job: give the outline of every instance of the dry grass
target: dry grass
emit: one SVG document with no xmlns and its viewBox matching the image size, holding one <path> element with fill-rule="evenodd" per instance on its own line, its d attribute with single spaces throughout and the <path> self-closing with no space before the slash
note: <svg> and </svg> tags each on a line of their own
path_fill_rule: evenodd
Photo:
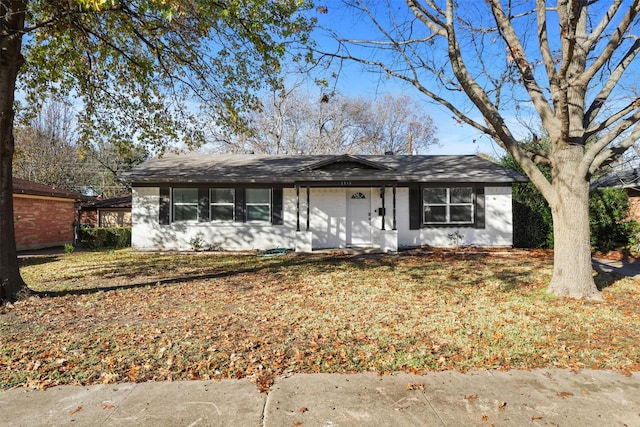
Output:
<svg viewBox="0 0 640 427">
<path fill-rule="evenodd" d="M 409 371 L 528 368 L 541 367 L 640 369 L 640 294 L 637 280 L 601 274 L 597 279 L 603 288 L 604 304 L 551 298 L 544 292 L 551 273 L 550 253 L 537 251 L 496 254 L 407 253 L 398 255 L 330 255 L 288 256 L 264 259 L 248 255 L 182 254 L 146 254 L 125 250 L 106 252 L 84 252 L 23 260 L 22 275 L 39 294 L 0 312 L 0 389 L 22 385 L 38 387 L 80 383 L 250 377 L 263 389 L 269 386 L 274 376 L 292 372 L 376 372 Z"/>
</svg>

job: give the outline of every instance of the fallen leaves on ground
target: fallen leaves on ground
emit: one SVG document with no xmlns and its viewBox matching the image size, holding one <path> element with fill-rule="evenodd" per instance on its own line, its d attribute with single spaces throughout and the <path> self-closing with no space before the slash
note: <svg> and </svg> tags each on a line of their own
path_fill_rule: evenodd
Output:
<svg viewBox="0 0 640 427">
<path fill-rule="evenodd" d="M 423 391 L 425 388 L 425 387 L 424 383 L 409 383 L 406 388 L 406 390 L 411 391 L 415 390 L 419 390 Z"/>
<path fill-rule="evenodd" d="M 265 259 L 249 255 L 191 254 L 154 254 L 125 251 L 83 252 L 23 260 L 21 270 L 26 282 L 41 293 L 0 311 L 0 389 L 21 385 L 44 388 L 54 385 L 235 378 L 248 378 L 267 391 L 276 376 L 300 372 L 376 372 L 382 374 L 400 370 L 416 374 L 439 370 L 500 369 L 550 367 L 612 369 L 628 372 L 640 369 L 640 296 L 637 280 L 609 275 L 597 276 L 606 301 L 598 304 L 555 298 L 544 293 L 552 271 L 549 251 L 504 251 L 489 253 L 410 252 L 397 255 L 291 255 Z"/>
<path fill-rule="evenodd" d="M 561 399 L 566 399 L 566 398 L 574 396 L 574 394 L 570 392 L 568 392 L 562 391 L 564 392 L 559 392 L 558 391 L 557 396 L 563 398 Z"/>
</svg>

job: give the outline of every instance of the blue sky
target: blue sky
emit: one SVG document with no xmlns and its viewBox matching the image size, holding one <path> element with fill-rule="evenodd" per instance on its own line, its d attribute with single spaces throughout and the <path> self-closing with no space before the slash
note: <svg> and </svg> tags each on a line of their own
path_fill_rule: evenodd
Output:
<svg viewBox="0 0 640 427">
<path fill-rule="evenodd" d="M 395 78 L 384 79 L 379 73 L 363 71 L 362 66 L 354 63 L 343 63 L 337 80 L 331 78 L 329 72 L 325 76 L 338 93 L 349 96 L 375 97 L 386 93 L 411 96 L 424 106 L 424 111 L 432 116 L 438 128 L 437 136 L 441 143 L 441 147 L 432 147 L 427 154 L 467 154 L 486 153 L 496 158 L 504 152 L 491 139 L 468 125 L 462 125 L 452 118 L 453 114 L 444 107 L 432 102 L 415 88 L 401 83 Z M 381 39 L 368 18 L 359 18 L 339 0 L 326 0 L 320 3 L 328 9 L 327 13 L 314 13 L 320 26 L 331 29 L 349 39 Z M 501 113 L 516 138 L 523 140 L 531 137 L 532 132 L 538 133 L 537 115 L 522 88 L 517 84 L 503 90 Z M 499 37 L 487 36 L 482 57 L 485 61 L 481 64 L 472 48 L 477 47 L 463 36 L 460 41 L 463 46 L 463 57 L 481 85 L 491 88 L 491 83 L 481 75 L 486 66 L 495 76 L 498 69 L 501 73 L 509 63 L 506 47 Z M 402 28 L 411 28 L 413 38 L 420 38 L 428 34 L 419 22 L 409 26 L 407 17 L 413 17 L 407 9 L 406 2 L 399 0 L 389 0 L 381 2 L 372 1 L 366 2 L 387 29 L 392 20 Z M 535 15 L 526 15 L 513 21 L 517 32 L 525 34 L 525 49 L 540 83 L 544 86 L 547 78 L 540 60 L 540 53 L 535 38 Z M 454 103 L 458 108 L 463 109 L 478 123 L 485 123 L 463 95 L 440 88 L 426 77 L 421 81 Z M 475 25 L 482 23 L 488 26 L 494 25 L 492 16 L 484 2 L 463 2 L 464 9 Z M 423 43 L 418 50 L 428 60 L 430 55 L 438 60 L 446 59 L 446 47 L 440 41 L 432 44 Z M 559 48 L 560 34 L 556 25 L 554 13 L 548 15 L 549 23 L 549 38 L 552 50 Z M 623 100 L 629 93 L 639 91 L 636 80 L 637 72 L 629 70 L 626 85 L 618 95 Z M 335 40 L 319 29 L 314 35 L 315 41 L 327 51 L 332 51 L 336 44 Z M 351 51 L 370 59 L 379 60 L 380 48 L 374 52 L 353 46 Z M 595 23 L 609 5 L 607 1 L 590 6 Z M 522 2 L 517 4 L 528 9 L 533 2 Z"/>
<path fill-rule="evenodd" d="M 329 83 L 329 89 L 335 89 L 340 95 L 369 98 L 373 98 L 388 93 L 395 96 L 404 95 L 410 96 L 423 105 L 424 111 L 432 117 L 438 128 L 437 135 L 440 142 L 440 146 L 431 146 L 428 151 L 420 154 L 472 154 L 485 153 L 495 157 L 501 156 L 505 152 L 487 136 L 467 125 L 458 123 L 447 109 L 431 101 L 412 87 L 396 79 L 384 79 L 379 73 L 364 71 L 359 64 L 345 62 L 341 64 L 339 75 L 337 79 L 333 79 L 328 71 L 325 75 Z M 313 14 L 319 18 L 319 25 L 358 35 L 361 39 L 372 35 L 371 23 L 357 19 L 349 12 L 340 7 L 340 2 L 334 1 L 324 1 L 329 13 L 323 14 Z M 316 31 L 314 40 L 320 45 L 326 47 L 334 46 L 336 42 L 321 31 Z"/>
</svg>

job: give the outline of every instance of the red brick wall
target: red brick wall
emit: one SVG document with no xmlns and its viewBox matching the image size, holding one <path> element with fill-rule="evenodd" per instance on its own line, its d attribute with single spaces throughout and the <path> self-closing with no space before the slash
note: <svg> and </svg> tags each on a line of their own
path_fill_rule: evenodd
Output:
<svg viewBox="0 0 640 427">
<path fill-rule="evenodd" d="M 631 219 L 640 222 L 640 191 L 632 189 L 627 189 L 628 198 L 629 204 L 629 219 Z"/>
<path fill-rule="evenodd" d="M 28 196 L 13 196 L 14 209 L 14 227 L 16 238 L 17 250 L 34 249 L 72 244 L 74 239 L 75 200 L 48 197 Z"/>
</svg>

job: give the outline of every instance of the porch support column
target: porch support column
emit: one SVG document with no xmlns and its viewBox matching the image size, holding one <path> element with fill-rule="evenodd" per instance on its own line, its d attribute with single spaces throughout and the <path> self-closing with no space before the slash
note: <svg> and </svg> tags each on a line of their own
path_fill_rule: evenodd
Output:
<svg viewBox="0 0 640 427">
<path fill-rule="evenodd" d="M 385 222 L 386 217 L 385 204 L 385 192 L 386 188 L 383 184 L 380 191 L 380 195 L 382 200 L 382 225 L 381 230 L 386 230 L 386 226 Z"/>
<path fill-rule="evenodd" d="M 396 215 L 396 185 L 393 185 L 392 190 L 392 194 L 393 196 L 392 200 L 393 208 L 392 230 L 397 230 Z"/>
<path fill-rule="evenodd" d="M 295 186 L 296 192 L 296 231 L 299 232 L 300 230 L 300 187 L 297 183 Z"/>
<path fill-rule="evenodd" d="M 308 186 L 307 185 L 306 190 L 307 201 L 306 206 L 307 211 L 306 214 L 306 231 L 309 231 L 310 227 L 310 187 Z"/>
</svg>

